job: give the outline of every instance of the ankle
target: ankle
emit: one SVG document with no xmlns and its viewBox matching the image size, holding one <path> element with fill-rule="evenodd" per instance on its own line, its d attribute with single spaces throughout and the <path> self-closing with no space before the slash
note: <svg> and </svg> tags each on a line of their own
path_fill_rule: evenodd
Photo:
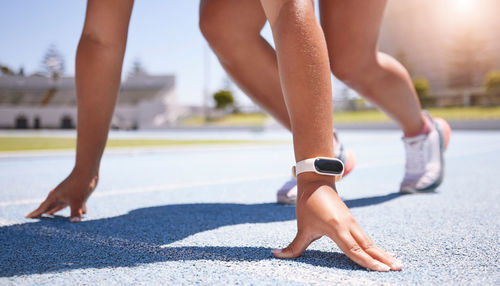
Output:
<svg viewBox="0 0 500 286">
<path fill-rule="evenodd" d="M 404 137 L 414 137 L 416 136 L 429 134 L 432 130 L 433 126 L 432 123 L 426 116 L 422 115 L 422 123 L 420 128 L 416 130 L 412 131 L 404 131 Z"/>
</svg>

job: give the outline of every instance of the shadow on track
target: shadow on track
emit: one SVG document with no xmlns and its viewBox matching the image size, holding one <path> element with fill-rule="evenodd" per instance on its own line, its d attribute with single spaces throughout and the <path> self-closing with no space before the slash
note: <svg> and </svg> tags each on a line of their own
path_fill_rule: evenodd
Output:
<svg viewBox="0 0 500 286">
<path fill-rule="evenodd" d="M 270 249 L 263 247 L 158 247 L 180 240 L 197 233 L 225 226 L 249 223 L 264 223 L 295 220 L 295 208 L 271 203 L 245 205 L 247 204 L 210 203 L 212 204 L 192 204 L 170 205 L 137 209 L 117 217 L 86 221 L 76 224 L 69 223 L 65 217 L 43 218 L 36 222 L 0 227 L 0 277 L 8 277 L 18 275 L 65 271 L 74 269 L 116 267 L 127 267 L 143 264 L 167 261 L 199 260 L 238 261 L 254 261 L 272 259 Z M 361 269 L 342 254 L 318 251 L 307 251 L 297 261 L 319 266 L 349 269 Z M 399 197 L 398 192 L 386 195 L 345 201 L 350 208 L 379 204 Z"/>
</svg>

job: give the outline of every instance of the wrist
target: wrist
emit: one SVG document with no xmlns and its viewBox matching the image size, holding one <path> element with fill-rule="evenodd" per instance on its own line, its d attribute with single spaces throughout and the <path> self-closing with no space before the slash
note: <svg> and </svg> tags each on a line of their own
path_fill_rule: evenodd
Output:
<svg viewBox="0 0 500 286">
<path fill-rule="evenodd" d="M 306 172 L 308 173 L 303 173 L 299 174 L 297 178 L 298 190 L 309 190 L 316 189 L 321 186 L 327 186 L 331 187 L 335 190 L 335 178 L 331 176 L 316 174 L 318 173 Z"/>
<path fill-rule="evenodd" d="M 334 177 L 329 176 L 321 175 L 313 173 L 303 173 L 298 176 L 297 181 L 297 205 L 299 205 L 299 201 L 304 202 L 308 200 L 310 196 L 318 192 L 325 192 L 337 194 Z"/>
<path fill-rule="evenodd" d="M 83 166 L 76 164 L 73 169 L 71 173 L 72 175 L 77 176 L 81 178 L 93 179 L 94 177 L 98 175 L 98 173 L 97 168 L 87 167 L 88 166 Z"/>
</svg>

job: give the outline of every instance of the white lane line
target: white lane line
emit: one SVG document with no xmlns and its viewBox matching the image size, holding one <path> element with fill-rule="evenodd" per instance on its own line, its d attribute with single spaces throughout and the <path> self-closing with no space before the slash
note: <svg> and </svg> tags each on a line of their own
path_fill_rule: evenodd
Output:
<svg viewBox="0 0 500 286">
<path fill-rule="evenodd" d="M 214 180 L 191 183 L 183 184 L 170 184 L 160 185 L 145 187 L 138 187 L 134 188 L 113 190 L 103 191 L 95 194 L 94 196 L 98 197 L 102 197 L 116 195 L 128 194 L 148 192 L 161 191 L 177 189 L 186 188 L 190 188 L 204 186 L 209 186 L 229 184 L 245 182 L 272 179 L 286 177 L 286 174 L 280 173 L 265 175 L 248 177 L 233 178 L 229 178 L 220 180 L 212 181 Z"/>
<path fill-rule="evenodd" d="M 221 151 L 225 151 L 229 150 L 233 151 L 246 150 L 259 150 L 269 148 L 282 148 L 287 146 L 291 146 L 291 142 L 278 140 L 270 143 L 266 142 L 259 142 L 256 139 L 257 143 L 253 144 L 247 143 L 216 143 L 208 145 L 168 146 L 131 147 L 114 147 L 106 148 L 104 155 L 127 155 L 131 154 L 136 155 L 151 153 L 161 153 L 184 152 L 182 151 L 190 152 Z M 68 156 L 74 156 L 76 150 L 72 149 L 68 149 L 64 150 L 37 150 L 15 151 L 0 151 L 0 159 L 32 157 Z"/>
<path fill-rule="evenodd" d="M 0 207 L 9 206 L 25 205 L 30 204 L 34 204 L 41 203 L 44 198 L 36 198 L 34 199 L 28 199 L 12 201 L 0 202 Z"/>
<path fill-rule="evenodd" d="M 287 177 L 287 175 L 282 173 L 249 177 L 231 178 L 215 181 L 204 181 L 196 183 L 180 184 L 171 184 L 123 189 L 99 191 L 92 195 L 94 197 L 103 197 L 117 195 L 139 193 L 178 189 L 204 186 L 208 186 L 228 184 L 254 181 Z M 381 161 L 369 162 L 357 165 L 355 169 L 367 169 L 376 168 L 399 165 L 404 165 L 404 160 L 392 160 L 390 161 Z M 481 149 L 448 155 L 445 156 L 448 158 L 459 158 L 468 156 L 500 151 L 500 148 L 491 148 L 489 149 Z M 21 205 L 36 204 L 41 202 L 44 198 L 35 198 L 33 199 L 28 199 L 4 202 L 0 202 L 0 207 Z"/>
<path fill-rule="evenodd" d="M 171 190 L 187 188 L 221 185 L 238 183 L 282 178 L 285 178 L 289 175 L 282 173 L 275 173 L 266 175 L 246 177 L 232 178 L 228 178 L 219 180 L 215 180 L 177 184 L 172 184 L 156 185 L 144 187 L 140 187 L 120 189 L 116 189 L 97 191 L 92 197 L 104 197 L 118 195 L 140 193 Z M 37 198 L 33 199 L 28 199 L 12 201 L 0 202 L 0 207 L 34 204 L 40 203 L 45 198 Z"/>
</svg>

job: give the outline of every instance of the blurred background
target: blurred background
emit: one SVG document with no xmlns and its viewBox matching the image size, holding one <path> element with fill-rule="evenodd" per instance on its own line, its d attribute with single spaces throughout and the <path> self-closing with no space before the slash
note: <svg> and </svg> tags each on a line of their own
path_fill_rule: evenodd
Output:
<svg viewBox="0 0 500 286">
<path fill-rule="evenodd" d="M 126 130 L 223 128 L 260 130 L 279 128 L 278 124 L 244 95 L 225 73 L 203 38 L 198 27 L 198 1 L 156 1 L 136 1 L 131 21 L 128 44 L 122 76 L 122 85 L 112 123 L 112 129 Z M 381 50 L 394 56 L 409 70 L 423 106 L 433 114 L 450 120 L 454 128 L 500 129 L 500 0 L 393 0 L 388 3 L 380 35 Z M 17 129 L 74 129 L 76 125 L 76 99 L 74 79 L 74 58 L 85 15 L 85 1 L 44 0 L 24 0 L 20 1 L 1 1 L 0 33 L 2 41 L 0 48 L 0 128 L 8 130 Z M 395 128 L 388 118 L 338 80 L 333 79 L 333 90 L 335 123 L 342 128 Z M 267 25 L 261 34 L 272 43 L 270 29 Z"/>
</svg>

